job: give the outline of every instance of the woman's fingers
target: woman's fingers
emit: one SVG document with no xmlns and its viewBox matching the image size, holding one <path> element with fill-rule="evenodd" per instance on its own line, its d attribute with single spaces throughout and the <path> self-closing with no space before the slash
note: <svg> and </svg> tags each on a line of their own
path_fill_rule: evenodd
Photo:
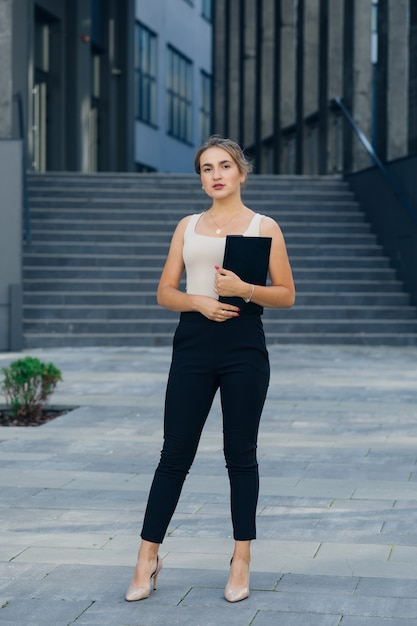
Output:
<svg viewBox="0 0 417 626">
<path fill-rule="evenodd" d="M 221 322 L 225 321 L 234 317 L 238 317 L 239 315 L 239 309 L 233 308 L 235 309 L 229 308 L 219 307 L 215 313 L 214 320 L 217 321 Z"/>
</svg>

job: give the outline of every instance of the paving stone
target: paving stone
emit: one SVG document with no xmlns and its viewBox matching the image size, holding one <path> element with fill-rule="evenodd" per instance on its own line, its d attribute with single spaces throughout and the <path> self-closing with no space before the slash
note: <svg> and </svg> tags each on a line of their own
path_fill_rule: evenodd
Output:
<svg viewBox="0 0 417 626">
<path fill-rule="evenodd" d="M 399 598 L 403 597 L 414 598 L 416 597 L 416 584 L 414 580 L 406 580 L 402 579 L 398 580 L 392 579 L 389 580 L 380 578 L 359 578 L 357 588 L 357 593 L 361 595 L 370 595 L 376 597 L 395 597 Z"/>
<path fill-rule="evenodd" d="M 355 577 L 327 576 L 321 576 L 289 574 L 285 574 L 278 583 L 277 587 L 277 591 L 281 592 L 285 591 L 290 592 L 318 594 L 323 592 L 327 595 L 334 593 L 343 593 L 350 594 L 354 593 L 360 583 L 360 579 Z"/>
<path fill-rule="evenodd" d="M 58 625 L 71 624 L 91 606 L 92 602 L 83 602 L 80 600 L 74 600 L 70 602 L 55 599 L 51 602 L 51 598 L 32 598 L 28 599 L 20 598 L 9 600 L 1 609 L 1 623 L 6 625 L 11 624 L 22 626 L 38 626 L 42 624 L 53 625 Z"/>
<path fill-rule="evenodd" d="M 414 626 L 416 620 L 415 617 L 409 618 L 383 618 L 379 617 L 375 618 L 371 617 L 345 616 L 343 618 L 343 626 Z"/>
<path fill-rule="evenodd" d="M 251 626 L 314 626 L 340 626 L 341 615 L 330 615 L 306 613 L 291 613 L 272 611 L 265 611 L 263 610 L 258 612 Z"/>
<path fill-rule="evenodd" d="M 103 624 L 123 624 L 123 626 L 160 626 L 164 625 L 175 626 L 219 626 L 219 624 L 227 624 L 231 626 L 248 626 L 253 622 L 254 614 L 253 610 L 232 606 L 228 607 L 223 599 L 221 606 L 200 607 L 196 606 L 181 606 L 177 607 L 157 605 L 154 599 L 141 602 L 139 606 L 135 603 L 127 608 L 123 607 L 106 607 L 94 605 L 76 621 L 77 626 L 103 626 Z"/>
<path fill-rule="evenodd" d="M 219 397 L 215 401 L 202 437 L 200 447 L 160 553 L 165 562 L 156 590 L 146 602 L 126 603 L 123 596 L 132 574 L 148 491 L 161 449 L 164 387 L 170 360 L 170 348 L 33 350 L 31 354 L 55 363 L 65 374 L 54 395 L 54 403 L 80 407 L 36 429 L 4 428 L 0 430 L 0 603 L 0 624 L 7 626 L 63 626 L 74 622 L 81 626 L 112 624 L 127 626 L 207 626 L 225 624 L 244 626 L 377 626 L 412 626 L 417 617 L 417 488 L 417 349 L 331 346 L 271 346 L 272 384 L 261 423 L 258 451 L 261 481 L 258 515 L 258 540 L 253 544 L 250 599 L 236 605 L 227 604 L 222 595 L 233 547 L 229 508 L 229 487 L 224 463 Z M 2 366 L 21 355 L 0 354 Z"/>
</svg>

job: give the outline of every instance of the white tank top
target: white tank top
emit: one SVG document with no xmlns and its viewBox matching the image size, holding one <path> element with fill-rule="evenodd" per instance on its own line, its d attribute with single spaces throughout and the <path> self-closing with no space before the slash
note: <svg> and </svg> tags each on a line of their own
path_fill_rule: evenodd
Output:
<svg viewBox="0 0 417 626">
<path fill-rule="evenodd" d="M 183 258 L 186 270 L 186 292 L 192 294 L 205 295 L 218 299 L 218 295 L 214 291 L 215 266 L 222 266 L 224 256 L 226 237 L 216 237 L 201 235 L 195 232 L 196 225 L 202 214 L 200 213 L 191 216 L 184 233 Z M 263 214 L 256 213 L 252 219 L 247 229 L 243 234 L 245 236 L 260 236 L 260 224 Z"/>
</svg>

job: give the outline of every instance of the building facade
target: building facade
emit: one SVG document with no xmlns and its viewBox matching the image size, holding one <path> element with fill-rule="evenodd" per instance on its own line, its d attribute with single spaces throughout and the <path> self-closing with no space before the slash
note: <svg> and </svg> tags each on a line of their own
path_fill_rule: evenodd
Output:
<svg viewBox="0 0 417 626">
<path fill-rule="evenodd" d="M 217 0 L 214 23 L 215 35 L 214 58 L 214 131 L 234 137 L 249 150 L 255 161 L 256 171 L 263 173 L 319 174 L 357 171 L 369 165 L 369 157 L 344 120 L 334 100 L 341 99 L 362 131 L 372 142 L 382 161 L 397 159 L 417 152 L 417 3 L 409 0 Z"/>
<path fill-rule="evenodd" d="M 11 52 L 9 72 L 12 88 L 10 136 L 25 139 L 28 169 L 39 171 L 191 171 L 194 150 L 207 135 L 211 122 L 212 0 L 123 0 L 1 0 L 0 5 L 11 6 L 10 28 Z"/>
<path fill-rule="evenodd" d="M 135 41 L 135 168 L 140 171 L 184 172 L 192 171 L 193 157 L 197 146 L 209 136 L 211 127 L 212 20 L 213 2 L 205 0 L 160 0 L 156 2 L 136 0 Z"/>
<path fill-rule="evenodd" d="M 12 26 L 13 135 L 25 139 L 28 169 L 38 171 L 72 171 L 129 170 L 133 168 L 133 115 L 131 78 L 133 65 L 133 3 L 129 0 L 120 3 L 115 0 L 12 0 Z"/>
<path fill-rule="evenodd" d="M 194 151 L 210 133 L 211 121 L 212 23 L 213 0 L 50 0 L 0 0 L 0 349 L 20 349 L 22 334 L 22 236 L 25 232 L 24 208 L 27 204 L 26 171 L 74 171 L 79 172 L 132 171 L 192 172 Z"/>
</svg>

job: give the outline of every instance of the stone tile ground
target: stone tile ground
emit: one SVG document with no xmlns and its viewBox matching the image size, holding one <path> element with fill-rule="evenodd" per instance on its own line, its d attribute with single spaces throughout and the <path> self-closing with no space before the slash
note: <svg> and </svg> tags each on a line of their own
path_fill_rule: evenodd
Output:
<svg viewBox="0 0 417 626">
<path fill-rule="evenodd" d="M 76 625 L 81 626 L 252 626 L 410 626 L 417 623 L 417 348 L 336 347 L 332 346 L 271 346 L 270 353 L 273 373 L 259 439 L 261 490 L 258 511 L 258 539 L 253 545 L 250 599 L 233 606 L 224 601 L 223 592 L 232 545 L 227 482 L 222 453 L 221 417 L 217 399 L 208 421 L 195 462 L 161 551 L 165 566 L 158 580 L 158 590 L 145 602 L 129 604 L 123 598 L 132 573 L 147 493 L 161 446 L 164 387 L 171 356 L 168 348 L 32 350 L 31 354 L 60 366 L 64 378 L 52 401 L 80 408 L 38 428 L 0 428 L 0 624 L 6 626 Z M 21 355 L 2 353 L 0 367 Z"/>
</svg>

